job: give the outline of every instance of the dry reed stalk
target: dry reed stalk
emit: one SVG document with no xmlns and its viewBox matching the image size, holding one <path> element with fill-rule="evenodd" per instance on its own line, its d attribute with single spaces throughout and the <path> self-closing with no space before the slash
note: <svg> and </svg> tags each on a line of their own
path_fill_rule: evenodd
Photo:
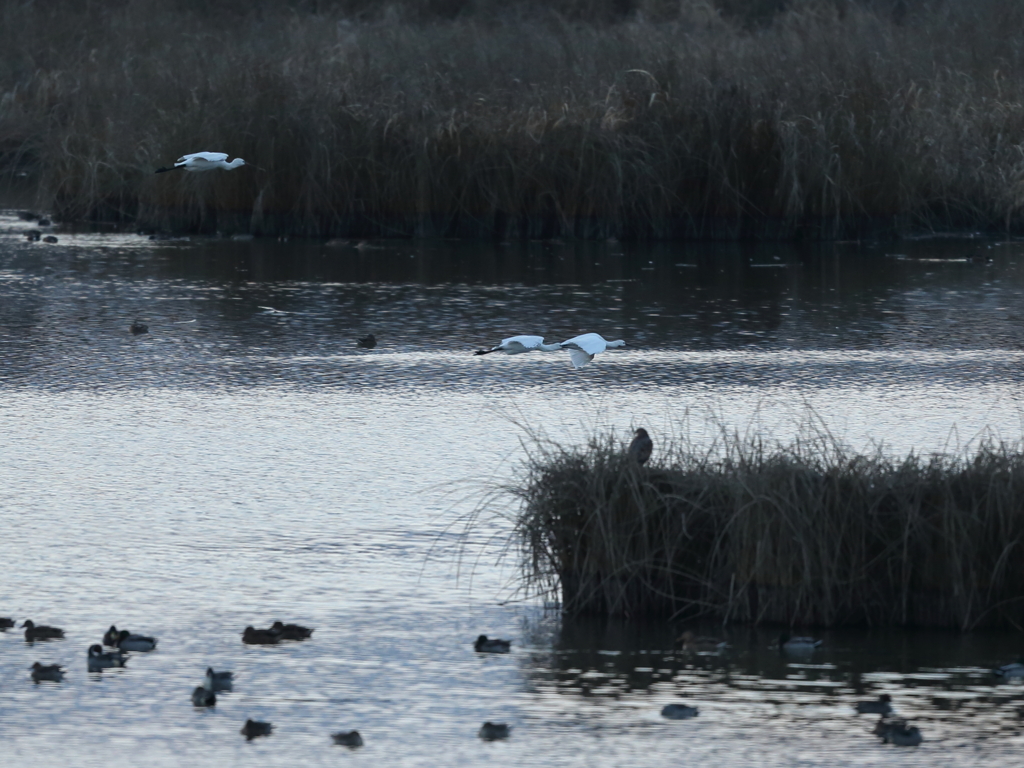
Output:
<svg viewBox="0 0 1024 768">
<path fill-rule="evenodd" d="M 662 445 L 649 466 L 632 465 L 613 434 L 594 435 L 584 447 L 568 448 L 535 439 L 520 475 L 524 481 L 503 489 L 521 502 L 516 528 L 527 590 L 560 595 L 566 612 L 635 616 L 713 615 L 724 621 L 835 625 L 1013 626 L 1024 629 L 1024 571 L 1019 567 L 1024 536 L 1024 452 L 1020 446 L 986 440 L 970 454 L 890 457 L 881 452 L 855 455 L 822 430 L 806 433 L 789 445 L 770 445 L 756 437 L 742 437 L 723 430 L 715 444 L 699 452 L 686 444 Z"/>
</svg>

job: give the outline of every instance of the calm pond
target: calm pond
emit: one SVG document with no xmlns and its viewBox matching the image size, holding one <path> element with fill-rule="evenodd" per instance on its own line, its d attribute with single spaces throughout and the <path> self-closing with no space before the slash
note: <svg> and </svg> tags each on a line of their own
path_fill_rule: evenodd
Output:
<svg viewBox="0 0 1024 768">
<path fill-rule="evenodd" d="M 64 627 L 67 639 L 28 645 L 17 628 L 0 635 L 0 741 L 10 761 L 63 765 L 328 764 L 415 766 L 702 766 L 1019 765 L 1024 741 L 1024 683 L 998 684 L 990 669 L 1022 656 L 1024 635 L 1009 632 L 819 631 L 824 648 L 807 659 L 786 659 L 773 649 L 779 628 L 697 627 L 727 636 L 734 649 L 722 657 L 672 651 L 680 626 L 563 620 L 536 600 L 517 601 L 515 551 L 506 551 L 511 503 L 496 502 L 467 533 L 465 523 L 487 491 L 515 479 L 528 428 L 571 445 L 596 428 L 646 427 L 655 439 L 683 435 L 700 445 L 720 423 L 786 440 L 814 419 L 858 449 L 881 443 L 893 453 L 960 449 L 982 435 L 1020 439 L 1024 328 L 1024 244 L 967 238 L 809 249 L 537 243 L 392 242 L 330 247 L 318 242 L 154 241 L 136 235 L 58 234 L 58 244 L 30 243 L 16 232 L 27 224 L 0 216 L 0 240 L 0 615 Z M 476 357 L 471 352 L 522 332 L 559 340 L 587 331 L 628 343 L 575 371 L 564 352 Z M 160 638 L 155 652 L 132 654 L 125 669 L 88 673 L 85 652 L 113 624 Z M 871 733 L 875 717 L 854 714 L 851 703 L 883 693 L 925 734 L 918 749 L 882 745 Z M 241 630 L 277 619 L 316 627 L 311 641 L 267 647 L 242 645 Z M 235 671 L 235 686 L 210 709 L 193 708 L 190 695 L 207 666 Z M 513 640 L 509 655 L 476 655 L 471 642 L 480 633 Z M 64 682 L 32 683 L 28 668 L 36 661 L 66 665 Z M 513 726 L 509 740 L 487 743 L 475 736 L 485 719 Z M 658 713 L 673 701 L 699 706 L 697 719 L 669 722 Z M 247 718 L 273 722 L 273 735 L 247 742 L 238 731 Z M 366 742 L 357 751 L 332 745 L 329 733 L 357 728 Z M 355 339 L 373 332 L 379 346 L 358 350 Z M 150 330 L 136 337 L 127 330 L 136 318 Z"/>
</svg>

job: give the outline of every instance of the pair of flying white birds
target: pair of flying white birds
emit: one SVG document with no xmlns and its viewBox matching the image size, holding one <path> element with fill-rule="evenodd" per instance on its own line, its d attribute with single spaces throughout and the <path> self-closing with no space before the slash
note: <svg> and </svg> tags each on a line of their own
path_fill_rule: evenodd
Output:
<svg viewBox="0 0 1024 768">
<path fill-rule="evenodd" d="M 597 333 L 587 333 L 557 344 L 546 344 L 541 336 L 522 335 L 504 339 L 500 344 L 489 350 L 479 350 L 474 354 L 481 355 L 503 350 L 506 354 L 518 354 L 533 351 L 554 351 L 562 349 L 568 349 L 574 368 L 580 368 L 592 361 L 595 355 L 612 348 L 625 347 L 625 342 L 621 340 L 607 341 Z M 203 172 L 218 169 L 231 170 L 245 165 L 245 161 L 239 157 L 229 162 L 227 153 L 209 152 L 200 152 L 182 156 L 170 167 L 159 168 L 156 173 L 166 172 L 180 169 L 191 172 Z"/>
<path fill-rule="evenodd" d="M 567 348 L 574 368 L 580 368 L 593 360 L 594 356 L 608 349 L 624 347 L 626 343 L 622 340 L 609 341 L 595 333 L 587 333 L 560 343 L 546 344 L 542 336 L 522 335 L 503 339 L 500 344 L 488 350 L 479 350 L 474 354 L 481 355 L 502 351 L 509 355 L 537 351 L 555 351 Z"/>
</svg>

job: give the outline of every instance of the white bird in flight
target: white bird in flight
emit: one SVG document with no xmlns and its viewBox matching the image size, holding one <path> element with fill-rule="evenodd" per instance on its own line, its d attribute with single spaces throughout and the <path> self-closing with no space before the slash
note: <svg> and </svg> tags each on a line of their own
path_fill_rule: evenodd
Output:
<svg viewBox="0 0 1024 768">
<path fill-rule="evenodd" d="M 568 350 L 574 368 L 581 368 L 591 361 L 599 353 L 612 348 L 624 347 L 626 343 L 622 340 L 607 341 L 597 333 L 587 333 L 562 342 L 559 346 Z"/>
<path fill-rule="evenodd" d="M 503 350 L 508 355 L 524 353 L 532 351 L 558 351 L 562 345 L 558 344 L 545 344 L 542 336 L 520 335 L 501 340 L 500 344 L 488 350 L 477 350 L 474 355 L 483 355 Z"/>
<path fill-rule="evenodd" d="M 227 162 L 228 154 L 216 152 L 198 152 L 200 153 L 187 154 L 178 159 L 172 167 L 165 167 L 157 169 L 156 173 L 166 172 L 181 169 L 191 172 L 198 172 L 209 171 L 219 168 L 226 170 L 231 170 L 242 166 L 246 164 L 244 160 L 236 157 L 231 163 Z"/>
</svg>

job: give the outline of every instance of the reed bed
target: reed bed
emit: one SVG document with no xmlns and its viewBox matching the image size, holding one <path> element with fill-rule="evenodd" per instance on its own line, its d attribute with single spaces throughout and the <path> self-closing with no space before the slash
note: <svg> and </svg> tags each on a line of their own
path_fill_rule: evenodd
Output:
<svg viewBox="0 0 1024 768">
<path fill-rule="evenodd" d="M 1010 0 L 872 3 L 831 0 L 758 1 L 564 0 L 556 4 L 459 2 L 405 3 L 168 3 L 146 0 L 101 3 L 11 2 L 0 5 L 0 186 L 34 191 L 39 205 L 66 221 L 112 221 L 155 228 L 264 235 L 786 239 L 895 235 L 926 228 L 986 227 L 1017 231 L 1024 227 L 1024 6 Z M 152 175 L 184 152 L 215 149 L 245 158 L 252 166 L 228 173 Z"/>
<path fill-rule="evenodd" d="M 650 617 L 715 617 L 718 621 L 802 625 L 932 626 L 970 629 L 986 625 L 1024 629 L 1024 449 L 988 439 L 969 452 L 893 458 L 881 451 L 858 455 L 821 430 L 810 430 L 785 446 L 723 430 L 713 445 L 701 451 L 685 443 L 657 444 L 653 459 L 645 467 L 629 461 L 614 433 L 595 433 L 584 446 L 567 447 L 535 439 L 518 482 L 502 490 L 521 502 L 514 527 L 523 565 L 524 589 L 560 599 L 566 613 Z"/>
</svg>

